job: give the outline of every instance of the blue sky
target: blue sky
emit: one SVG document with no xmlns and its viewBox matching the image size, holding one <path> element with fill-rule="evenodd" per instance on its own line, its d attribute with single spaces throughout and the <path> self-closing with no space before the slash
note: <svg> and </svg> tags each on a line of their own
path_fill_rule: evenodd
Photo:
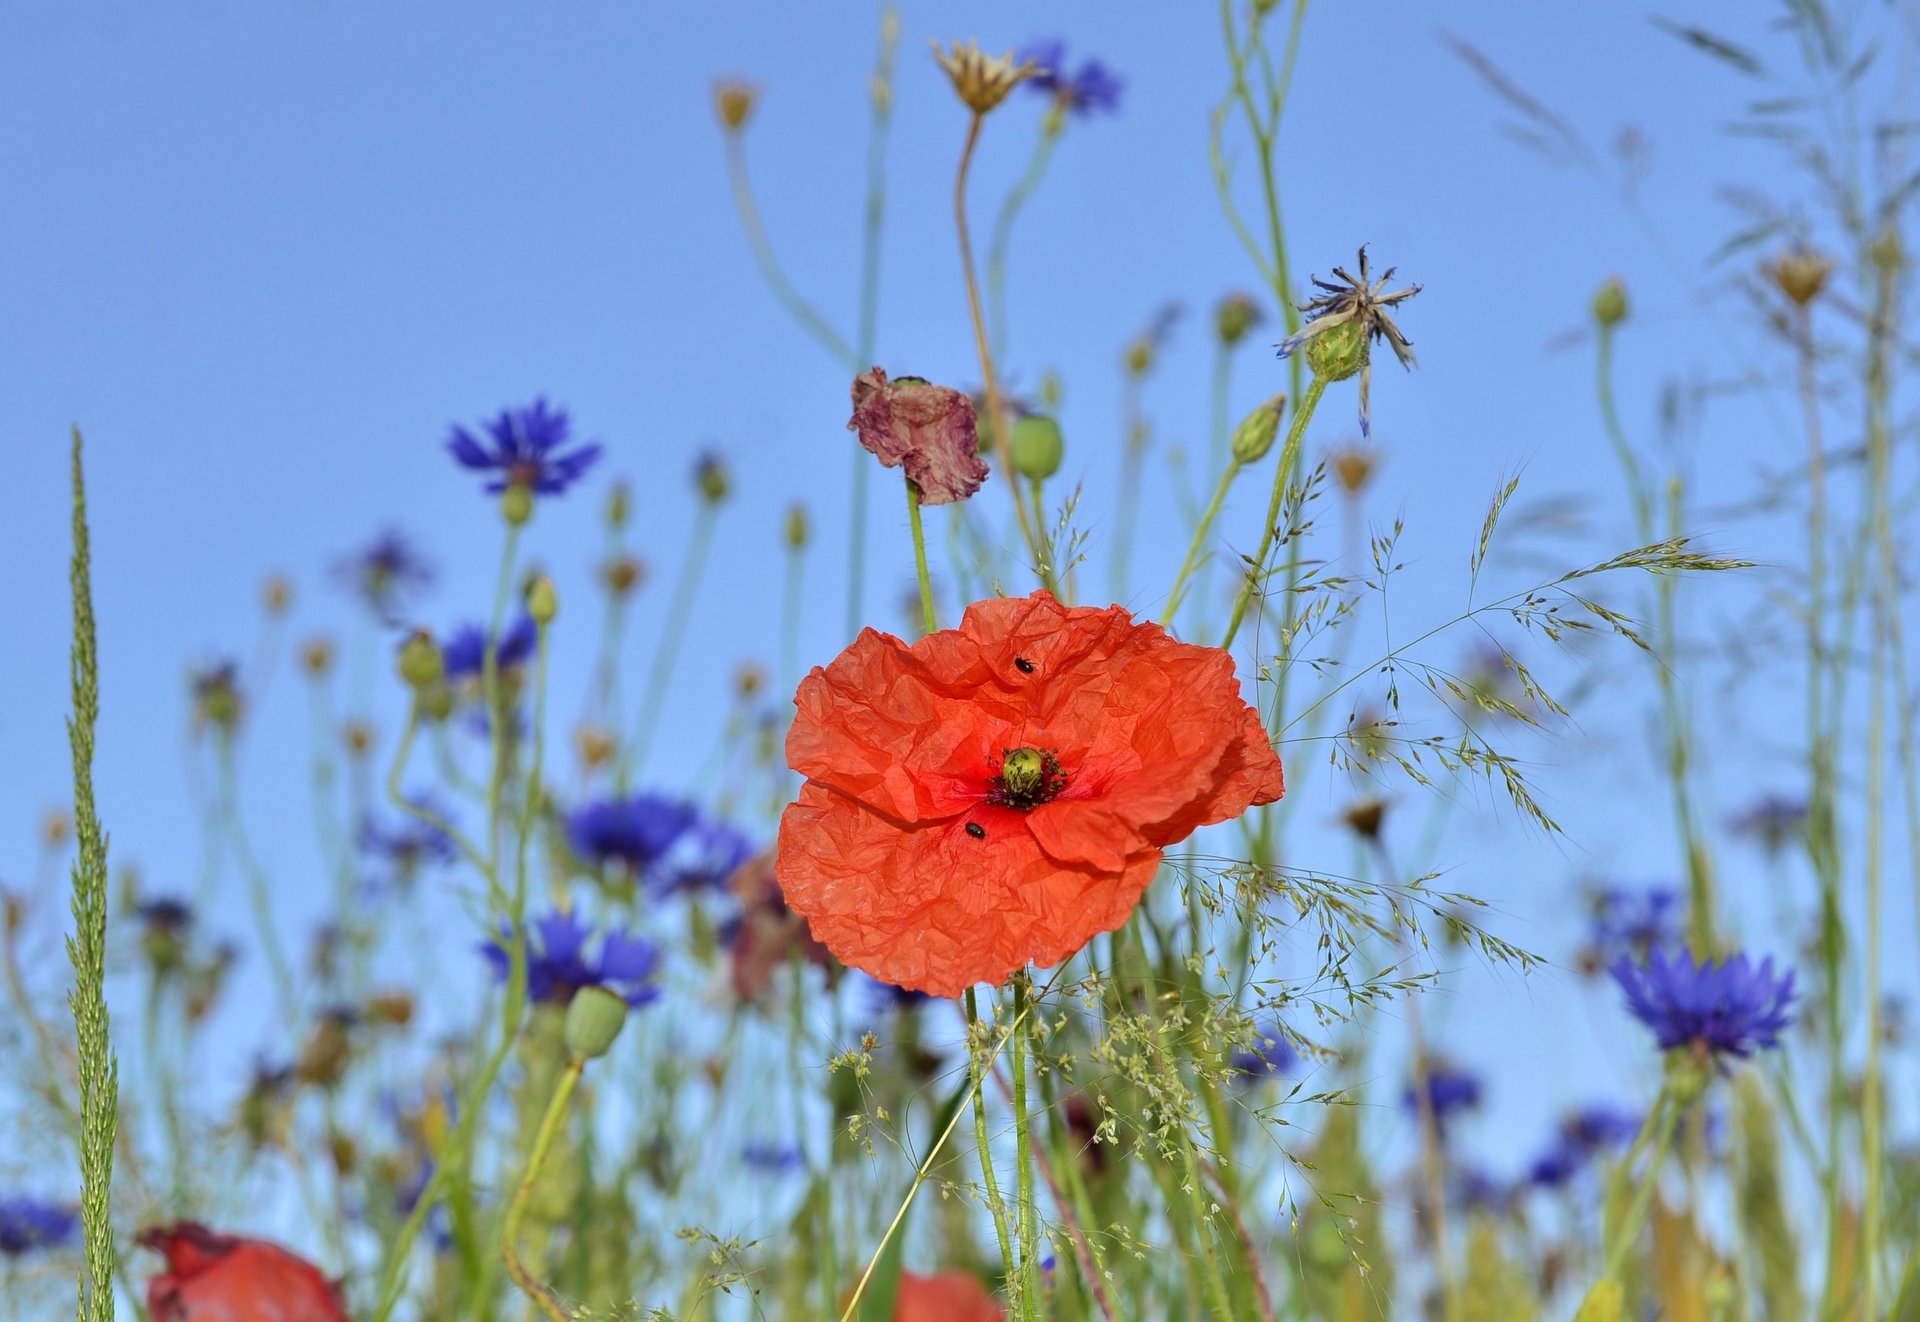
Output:
<svg viewBox="0 0 1920 1322">
<path fill-rule="evenodd" d="M 598 504 L 613 474 L 635 481 L 637 544 L 656 567 L 627 663 L 637 683 L 693 511 L 687 472 L 705 446 L 727 455 L 737 482 L 671 701 L 663 746 L 706 753 L 738 659 L 775 663 L 781 516 L 794 499 L 814 512 L 801 657 L 821 661 L 842 644 L 847 375 L 790 324 L 754 270 L 730 202 L 709 80 L 737 72 L 766 87 L 747 144 L 763 212 L 795 281 L 844 328 L 852 323 L 874 10 L 866 6 L 417 3 L 62 5 L 31 0 L 0 14 L 0 437 L 8 477 L 0 549 L 10 595 L 0 677 L 0 881 L 27 884 L 41 815 L 65 798 L 67 427 L 87 432 L 104 690 L 98 785 L 115 850 L 163 890 L 191 890 L 200 832 L 183 755 L 188 665 L 254 648 L 264 576 L 285 571 L 300 593 L 289 641 L 323 630 L 349 638 L 350 604 L 326 583 L 325 567 L 389 522 L 412 529 L 442 571 L 422 619 L 441 628 L 485 609 L 497 554 L 495 510 L 440 449 L 447 427 L 545 392 L 610 456 L 589 488 L 541 511 L 529 539 L 580 629 L 556 642 L 560 677 L 586 674 Z M 1591 346 L 1569 341 L 1602 279 L 1624 275 L 1635 306 L 1621 349 L 1624 416 L 1651 452 L 1660 383 L 1725 380 L 1756 342 L 1735 308 L 1702 302 L 1705 258 L 1737 224 L 1717 190 L 1771 169 L 1768 156 L 1719 132 L 1749 89 L 1652 27 L 1638 6 L 1327 4 L 1312 13 L 1280 157 L 1296 277 L 1350 260 L 1359 242 L 1426 289 L 1403 315 L 1421 368 L 1376 372 L 1373 415 L 1386 463 L 1369 519 L 1408 522 L 1401 619 L 1443 618 L 1458 608 L 1467 553 L 1498 482 L 1522 474 L 1522 500 L 1568 497 L 1588 530 L 1501 568 L 1511 587 L 1538 564 L 1566 565 L 1629 544 L 1627 508 L 1591 402 Z M 1119 441 L 1119 351 L 1167 298 L 1189 307 L 1145 396 L 1162 447 L 1205 445 L 1211 303 L 1258 280 L 1219 213 L 1205 145 L 1225 66 L 1212 5 L 905 5 L 878 361 L 956 384 L 977 378 L 950 222 L 951 171 L 966 124 L 927 52 L 927 38 L 974 34 L 995 49 L 1058 33 L 1128 80 L 1122 114 L 1072 125 L 1013 245 L 1014 375 L 1064 379 L 1065 479 L 1084 482 L 1094 565 L 1105 565 Z M 1571 875 L 1674 876 L 1665 797 L 1649 771 L 1644 687 L 1613 686 L 1565 737 L 1528 744 L 1566 839 L 1542 842 L 1474 791 L 1430 860 L 1463 888 L 1497 901 L 1507 935 L 1557 958 L 1568 953 Z M 1490 1120 L 1545 1114 L 1611 1074 L 1625 1087 L 1639 1042 L 1609 1027 L 1605 1060 L 1577 1024 L 1610 1017 L 1552 969 L 1530 981 L 1468 970 L 1435 1014 L 1454 1054 L 1498 1076 Z M 1711 513 L 1795 453 L 1785 397 L 1716 401 L 1667 462 L 1687 473 L 1715 548 L 1766 561 L 1748 587 L 1691 599 L 1703 633 L 1734 627 L 1780 569 L 1758 529 Z M 273 874 L 289 940 L 320 912 L 305 806 L 305 714 L 285 667 L 253 718 L 245 771 L 249 822 Z M 1603 180 L 1524 150 L 1499 130 L 1507 115 L 1443 41 L 1446 31 L 1478 45 L 1603 149 L 1631 124 L 1653 147 L 1634 208 Z M 1709 760 L 1718 805 L 1731 808 L 1789 775 L 1792 737 L 1767 730 L 1751 688 L 1735 704 L 1703 691 L 1702 723 L 1743 753 Z M 892 483 L 877 482 L 867 619 L 894 629 L 911 568 Z M 1022 98 L 992 120 L 975 176 L 979 229 L 1025 162 L 1042 107 Z M 1166 502 L 1141 520 L 1133 607 L 1156 610 L 1185 536 Z M 1235 415 L 1284 384 L 1284 371 L 1256 344 L 1236 364 Z M 1352 787 L 1321 773 L 1302 780 L 1302 817 L 1329 823 Z M 1319 451 L 1353 437 L 1351 394 L 1332 393 L 1309 441 Z M 1243 547 L 1264 493 L 1245 488 L 1222 524 Z M 1316 864 L 1345 866 L 1337 835 L 1315 826 Z M 42 895 L 44 958 L 56 960 L 55 895 Z M 239 1061 L 259 1026 L 234 1016 L 226 1026 Z M 1525 1064 L 1502 1059 L 1521 1028 L 1539 1044 Z M 1507 1006 L 1497 1035 L 1475 1022 L 1493 1004 Z M 1456 662 L 1471 636 L 1429 659 Z"/>
</svg>

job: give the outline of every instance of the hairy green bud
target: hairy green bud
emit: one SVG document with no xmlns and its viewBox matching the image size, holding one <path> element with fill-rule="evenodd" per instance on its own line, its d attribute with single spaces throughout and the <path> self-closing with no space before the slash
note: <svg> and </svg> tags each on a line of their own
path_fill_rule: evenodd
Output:
<svg viewBox="0 0 1920 1322">
<path fill-rule="evenodd" d="M 509 485 L 502 494 L 501 509 L 504 520 L 512 527 L 523 527 L 532 517 L 534 503 L 534 493 L 530 486 L 518 481 Z"/>
<path fill-rule="evenodd" d="M 557 615 L 558 607 L 557 595 L 552 579 L 541 574 L 529 586 L 526 598 L 526 606 L 529 616 L 539 625 L 550 624 Z"/>
<path fill-rule="evenodd" d="M 1625 288 L 1621 280 L 1613 277 L 1594 296 L 1591 307 L 1593 317 L 1601 327 L 1610 329 L 1626 319 L 1629 309 Z"/>
<path fill-rule="evenodd" d="M 784 529 L 785 541 L 790 550 L 798 551 L 804 549 L 810 540 L 810 522 L 807 510 L 803 504 L 796 502 L 788 509 Z"/>
<path fill-rule="evenodd" d="M 409 636 L 400 651 L 399 668 L 402 678 L 415 690 L 423 690 L 441 681 L 445 673 L 445 663 L 441 650 L 429 632 L 423 629 L 416 629 Z"/>
<path fill-rule="evenodd" d="M 1032 480 L 1044 480 L 1054 475 L 1060 468 L 1063 456 L 1063 437 L 1057 422 L 1046 414 L 1033 414 L 1021 418 L 1012 426 L 1010 442 L 1014 469 L 1022 476 Z"/>
</svg>

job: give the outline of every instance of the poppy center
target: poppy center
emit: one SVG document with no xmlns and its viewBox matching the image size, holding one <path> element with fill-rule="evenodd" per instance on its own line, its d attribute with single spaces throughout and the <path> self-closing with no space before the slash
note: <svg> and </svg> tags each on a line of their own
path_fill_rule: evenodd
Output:
<svg viewBox="0 0 1920 1322">
<path fill-rule="evenodd" d="M 999 773 L 991 778 L 988 802 L 1025 811 L 1055 798 L 1068 781 L 1055 751 L 1025 747 L 1004 749 Z"/>
</svg>

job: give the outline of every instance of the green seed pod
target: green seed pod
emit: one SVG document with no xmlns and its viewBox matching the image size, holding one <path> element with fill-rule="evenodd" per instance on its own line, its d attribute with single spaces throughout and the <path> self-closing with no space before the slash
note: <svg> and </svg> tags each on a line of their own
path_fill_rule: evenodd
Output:
<svg viewBox="0 0 1920 1322">
<path fill-rule="evenodd" d="M 1234 433 L 1231 442 L 1232 455 L 1237 462 L 1244 465 L 1256 462 L 1267 454 L 1275 441 L 1286 401 L 1285 393 L 1279 393 L 1253 410 L 1241 423 Z"/>
<path fill-rule="evenodd" d="M 798 551 L 804 549 L 810 540 L 810 520 L 805 506 L 797 502 L 790 507 L 786 517 L 785 528 L 785 541 L 790 550 Z"/>
<path fill-rule="evenodd" d="M 1248 294 L 1236 292 L 1225 297 L 1216 308 L 1215 317 L 1216 334 L 1223 345 L 1232 346 L 1244 337 L 1260 320 L 1259 308 Z"/>
<path fill-rule="evenodd" d="M 516 482 L 509 485 L 502 494 L 501 507 L 503 519 L 513 528 L 525 525 L 533 514 L 534 494 L 531 488 L 523 483 Z"/>
<path fill-rule="evenodd" d="M 565 1021 L 565 1044 L 574 1059 L 584 1061 L 605 1055 L 621 1032 L 627 1017 L 629 1007 L 625 999 L 604 987 L 588 986 L 577 991 L 568 1005 Z"/>
<path fill-rule="evenodd" d="M 402 678 L 415 690 L 423 690 L 438 683 L 444 676 L 445 668 L 442 652 L 430 633 L 423 629 L 415 629 L 400 649 L 399 667 Z"/>
<path fill-rule="evenodd" d="M 717 505 L 726 499 L 731 489 L 730 473 L 724 461 L 718 455 L 709 453 L 701 457 L 695 469 L 696 485 L 702 499 L 709 504 Z"/>
<path fill-rule="evenodd" d="M 1022 476 L 1032 480 L 1044 480 L 1054 475 L 1060 468 L 1063 456 L 1063 437 L 1057 422 L 1046 414 L 1033 414 L 1019 419 L 1011 429 L 1011 448 L 1014 469 Z"/>
<path fill-rule="evenodd" d="M 1368 340 L 1365 327 L 1359 321 L 1347 321 L 1334 326 L 1312 338 L 1308 343 L 1306 353 L 1308 365 L 1315 375 L 1331 382 L 1343 381 L 1355 375 L 1366 365 L 1368 358 Z"/>
<path fill-rule="evenodd" d="M 1625 320 L 1629 310 L 1624 284 L 1617 278 L 1612 278 L 1593 297 L 1591 309 L 1595 321 L 1603 328 L 1611 328 Z"/>
<path fill-rule="evenodd" d="M 550 624 L 557 615 L 558 607 L 557 594 L 551 579 L 544 574 L 534 579 L 527 592 L 526 605 L 529 616 L 539 625 Z"/>
</svg>

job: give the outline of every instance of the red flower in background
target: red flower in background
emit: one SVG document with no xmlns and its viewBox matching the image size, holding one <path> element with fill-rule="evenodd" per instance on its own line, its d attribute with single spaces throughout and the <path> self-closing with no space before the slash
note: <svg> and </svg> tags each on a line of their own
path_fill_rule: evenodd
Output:
<svg viewBox="0 0 1920 1322">
<path fill-rule="evenodd" d="M 950 503 L 966 499 L 976 492 L 989 473 L 986 464 L 979 458 L 975 411 L 971 399 L 963 392 L 909 376 L 889 382 L 887 373 L 877 366 L 855 378 L 852 388 L 854 411 L 847 428 L 857 431 L 860 443 L 889 468 L 904 464 L 906 475 L 915 484 L 922 504 Z"/>
<path fill-rule="evenodd" d="M 999 982 L 1029 962 L 1046 965 L 1069 958 L 1095 934 L 1121 926 L 1156 873 L 1163 848 L 1284 794 L 1283 771 L 1258 715 L 1242 698 L 1229 653 L 1176 642 L 1155 624 L 1136 624 L 1122 608 L 1066 608 L 1044 591 L 1026 598 L 983 601 L 970 606 L 960 627 L 908 643 L 871 630 L 801 683 L 787 745 L 788 763 L 809 779 L 782 817 L 775 866 L 788 903 L 841 962 L 900 986 L 952 998 L 976 982 Z"/>
<path fill-rule="evenodd" d="M 163 1254 L 168 1269 L 149 1283 L 147 1303 L 152 1322 L 350 1322 L 334 1288 L 316 1267 L 288 1251 L 265 1241 L 220 1234 L 191 1221 L 144 1230 L 138 1242 Z"/>
<path fill-rule="evenodd" d="M 927 1277 L 904 1271 L 900 1276 L 893 1322 L 1004 1322 L 1006 1314 L 1003 1308 L 975 1277 L 960 1271 L 943 1271 Z"/>
</svg>

